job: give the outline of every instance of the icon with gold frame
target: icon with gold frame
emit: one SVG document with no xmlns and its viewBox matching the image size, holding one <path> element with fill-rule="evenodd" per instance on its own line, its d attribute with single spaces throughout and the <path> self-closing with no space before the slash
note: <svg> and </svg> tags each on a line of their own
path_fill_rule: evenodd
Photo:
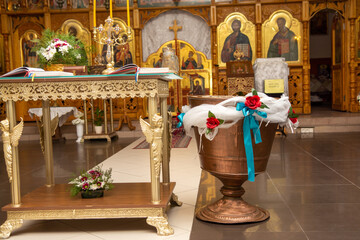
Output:
<svg viewBox="0 0 360 240">
<path fill-rule="evenodd" d="M 302 43 L 301 39 L 302 33 L 302 27 L 301 22 L 294 18 L 292 16 L 289 12 L 282 10 L 278 10 L 271 15 L 269 19 L 264 22 L 262 28 L 262 49 L 263 53 L 262 54 L 264 58 L 281 57 L 285 58 L 286 61 L 291 64 L 300 64 L 302 61 L 302 53 L 301 49 Z"/>
<path fill-rule="evenodd" d="M 227 49 L 231 49 L 228 53 L 233 55 L 236 51 L 236 50 L 240 51 L 240 60 L 251 60 L 253 63 L 255 59 L 256 46 L 255 41 L 255 26 L 252 22 L 248 21 L 246 17 L 241 13 L 236 12 L 232 13 L 225 18 L 224 22 L 220 23 L 217 28 L 218 44 L 218 62 L 220 67 L 226 67 L 226 58 L 222 57 L 222 53 L 224 49 L 225 41 L 229 45 Z M 235 32 L 233 28 L 236 20 L 240 22 L 240 29 L 241 37 Z M 229 41 L 229 40 L 232 36 L 238 40 Z M 228 57 L 232 60 L 236 60 L 234 56 Z M 248 46 L 250 43 L 250 47 Z"/>
</svg>

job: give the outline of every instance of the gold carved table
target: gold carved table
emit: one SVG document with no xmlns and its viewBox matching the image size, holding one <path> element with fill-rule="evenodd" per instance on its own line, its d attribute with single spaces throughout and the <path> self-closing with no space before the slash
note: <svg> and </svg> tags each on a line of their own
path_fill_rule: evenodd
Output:
<svg viewBox="0 0 360 240">
<path fill-rule="evenodd" d="M 26 78 L 0 78 L 0 99 L 6 102 L 7 119 L 1 122 L 7 123 L 7 130 L 3 132 L 3 144 L 9 154 L 5 158 L 9 180 L 11 186 L 12 202 L 1 209 L 7 212 L 7 219 L 0 227 L 0 238 L 8 238 L 13 230 L 21 227 L 23 220 L 79 219 L 108 218 L 145 218 L 148 224 L 156 227 L 158 235 L 172 235 L 173 231 L 168 222 L 166 212 L 169 203 L 181 205 L 173 191 L 176 182 L 170 182 L 169 171 L 170 145 L 169 147 L 170 135 L 167 108 L 167 99 L 169 92 L 167 75 L 140 75 L 136 83 L 133 75 L 94 75 L 70 77 L 40 77 L 33 80 Z M 68 189 L 69 184 L 56 184 L 54 179 L 52 141 L 50 130 L 50 100 L 64 99 L 103 99 L 124 98 L 127 97 L 148 97 L 148 105 L 149 126 L 158 134 L 155 143 L 150 144 L 150 161 L 151 181 L 142 183 L 115 183 L 113 189 L 107 193 L 105 197 L 96 199 L 86 199 L 86 205 L 81 197 L 71 197 Z M 45 185 L 21 197 L 20 186 L 18 145 L 11 141 L 14 135 L 21 135 L 21 131 L 16 124 L 15 101 L 42 100 L 44 123 L 46 181 Z M 163 124 L 159 128 L 157 119 L 158 105 L 160 105 L 160 111 Z M 162 182 L 160 182 L 160 175 L 159 166 L 162 166 Z"/>
</svg>

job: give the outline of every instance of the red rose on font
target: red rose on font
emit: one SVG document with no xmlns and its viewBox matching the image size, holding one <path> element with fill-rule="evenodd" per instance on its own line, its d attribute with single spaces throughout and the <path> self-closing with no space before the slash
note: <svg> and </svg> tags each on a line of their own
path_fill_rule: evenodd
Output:
<svg viewBox="0 0 360 240">
<path fill-rule="evenodd" d="M 219 125 L 220 125 L 220 122 L 217 118 L 213 117 L 209 117 L 211 118 L 207 118 L 207 122 L 206 124 L 208 129 L 213 129 Z"/>
<path fill-rule="evenodd" d="M 290 119 L 293 124 L 294 122 L 294 124 L 298 121 L 297 118 L 288 118 Z"/>
<path fill-rule="evenodd" d="M 246 98 L 245 105 L 246 106 L 251 109 L 255 110 L 256 108 L 261 107 L 260 97 L 257 95 L 253 95 L 255 96 L 250 96 Z"/>
</svg>

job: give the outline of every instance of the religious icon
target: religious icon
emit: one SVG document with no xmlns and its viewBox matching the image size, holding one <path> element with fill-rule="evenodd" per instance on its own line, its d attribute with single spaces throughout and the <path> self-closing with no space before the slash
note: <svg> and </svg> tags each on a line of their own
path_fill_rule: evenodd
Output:
<svg viewBox="0 0 360 240">
<path fill-rule="evenodd" d="M 89 0 L 72 0 L 72 7 L 75 8 L 85 8 L 89 7 Z"/>
<path fill-rule="evenodd" d="M 43 8 L 44 2 L 44 0 L 28 0 L 28 8 L 31 9 L 39 9 Z"/>
<path fill-rule="evenodd" d="M 310 34 L 313 35 L 325 35 L 327 34 L 328 24 L 328 16 L 327 11 L 321 11 L 317 13 L 316 13 L 314 17 L 312 19 L 311 17 L 310 26 Z"/>
<path fill-rule="evenodd" d="M 247 36 L 240 31 L 241 27 L 241 21 L 236 19 L 232 22 L 231 27 L 233 31 L 225 40 L 221 53 L 221 60 L 225 63 L 230 61 L 235 60 L 238 58 L 240 60 L 252 60 L 252 51 L 250 43 L 248 36 Z M 234 57 L 234 53 L 236 54 L 237 58 Z"/>
<path fill-rule="evenodd" d="M 156 61 L 156 64 L 155 62 L 155 58 L 153 61 L 153 67 L 156 68 L 161 68 L 162 66 L 162 61 L 163 55 L 162 51 L 159 55 L 160 58 Z"/>
<path fill-rule="evenodd" d="M 284 17 L 279 17 L 276 21 L 278 27 L 278 31 L 273 38 L 270 43 L 267 55 L 268 58 L 279 57 L 283 57 L 287 61 L 297 61 L 298 59 L 298 45 L 297 38 L 294 32 L 289 29 L 286 25 L 286 21 Z"/>
<path fill-rule="evenodd" d="M 23 60 L 22 64 L 29 67 L 36 67 L 38 66 L 37 61 L 37 56 L 36 52 L 32 51 L 32 49 L 36 44 L 33 40 L 37 38 L 38 38 L 37 34 L 33 32 L 27 32 L 29 33 L 25 33 L 24 36 L 21 41 L 22 41 L 22 52 Z"/>
<path fill-rule="evenodd" d="M 204 79 L 202 78 L 196 78 L 194 79 L 190 78 L 190 85 L 191 92 L 190 90 L 189 94 L 194 95 L 204 95 L 205 90 L 204 85 Z"/>
<path fill-rule="evenodd" d="M 125 43 L 124 45 L 116 45 L 115 48 L 114 56 L 115 60 L 115 67 L 120 67 L 130 63 L 133 63 L 131 51 L 130 53 L 130 46 L 128 42 L 127 43 L 128 36 L 125 34 L 123 34 L 122 37 Z"/>
</svg>

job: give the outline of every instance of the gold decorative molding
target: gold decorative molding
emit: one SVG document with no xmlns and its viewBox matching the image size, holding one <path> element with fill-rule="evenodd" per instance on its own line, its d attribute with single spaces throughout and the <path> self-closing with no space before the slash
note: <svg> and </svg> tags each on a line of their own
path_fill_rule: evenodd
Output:
<svg viewBox="0 0 360 240">
<path fill-rule="evenodd" d="M 210 25 L 211 24 L 210 15 L 211 17 L 210 8 L 205 7 L 203 8 L 194 8 L 184 9 L 184 10 L 189 12 L 197 16 L 201 17 L 204 21 Z"/>
<path fill-rule="evenodd" d="M 262 5 L 262 21 L 264 21 L 269 18 L 275 12 L 280 9 L 288 12 L 295 18 L 299 19 L 300 20 L 302 16 L 302 4 L 300 1 L 299 3 L 295 3 L 277 4 L 270 4 Z"/>
<path fill-rule="evenodd" d="M 332 2 L 320 2 L 313 3 L 312 1 L 309 5 L 309 15 L 311 19 L 315 14 L 321 10 L 326 9 L 332 9 L 336 11 L 342 15 L 344 18 L 345 8 L 346 2 L 341 2 L 336 1 Z"/>
<path fill-rule="evenodd" d="M 226 21 L 225 20 L 231 13 L 238 12 L 242 13 L 247 19 L 253 23 L 255 22 L 255 6 L 253 5 L 248 5 L 246 6 L 241 6 L 223 7 L 217 7 L 217 16 L 216 14 L 217 20 L 216 18 L 218 24 L 219 23 Z"/>
<path fill-rule="evenodd" d="M 10 124 L 8 119 L 6 119 L 0 122 L 0 128 L 2 131 L 2 135 L 3 147 L 4 155 L 9 181 L 11 183 L 13 179 L 13 148 L 18 146 L 18 143 L 22 133 L 24 124 L 23 120 L 21 117 L 21 122 L 15 126 L 13 128 L 10 133 Z"/>
<path fill-rule="evenodd" d="M 153 226 L 156 227 L 158 236 L 159 235 L 164 236 L 172 235 L 174 232 L 174 231 L 170 226 L 167 219 L 166 215 L 164 213 L 164 216 L 160 217 L 149 217 L 145 220 L 148 224 Z"/>
<path fill-rule="evenodd" d="M 9 237 L 12 231 L 13 231 L 18 228 L 22 226 L 23 222 L 23 220 L 21 219 L 7 219 L 0 227 L 0 238 L 4 239 Z"/>
<path fill-rule="evenodd" d="M 167 81 L 162 81 L 155 79 L 139 79 L 137 83 L 133 80 L 118 80 L 96 81 L 82 81 L 36 82 L 36 78 L 34 82 L 22 83 L 17 82 L 11 83 L 2 83 L 0 86 L 0 100 L 5 101 L 11 100 L 16 101 L 44 100 L 71 99 L 73 100 L 78 99 L 87 100 L 89 96 L 95 99 L 98 98 L 105 99 L 109 98 L 142 97 L 154 97 L 157 95 L 160 97 L 168 97 L 168 85 Z"/>
</svg>

